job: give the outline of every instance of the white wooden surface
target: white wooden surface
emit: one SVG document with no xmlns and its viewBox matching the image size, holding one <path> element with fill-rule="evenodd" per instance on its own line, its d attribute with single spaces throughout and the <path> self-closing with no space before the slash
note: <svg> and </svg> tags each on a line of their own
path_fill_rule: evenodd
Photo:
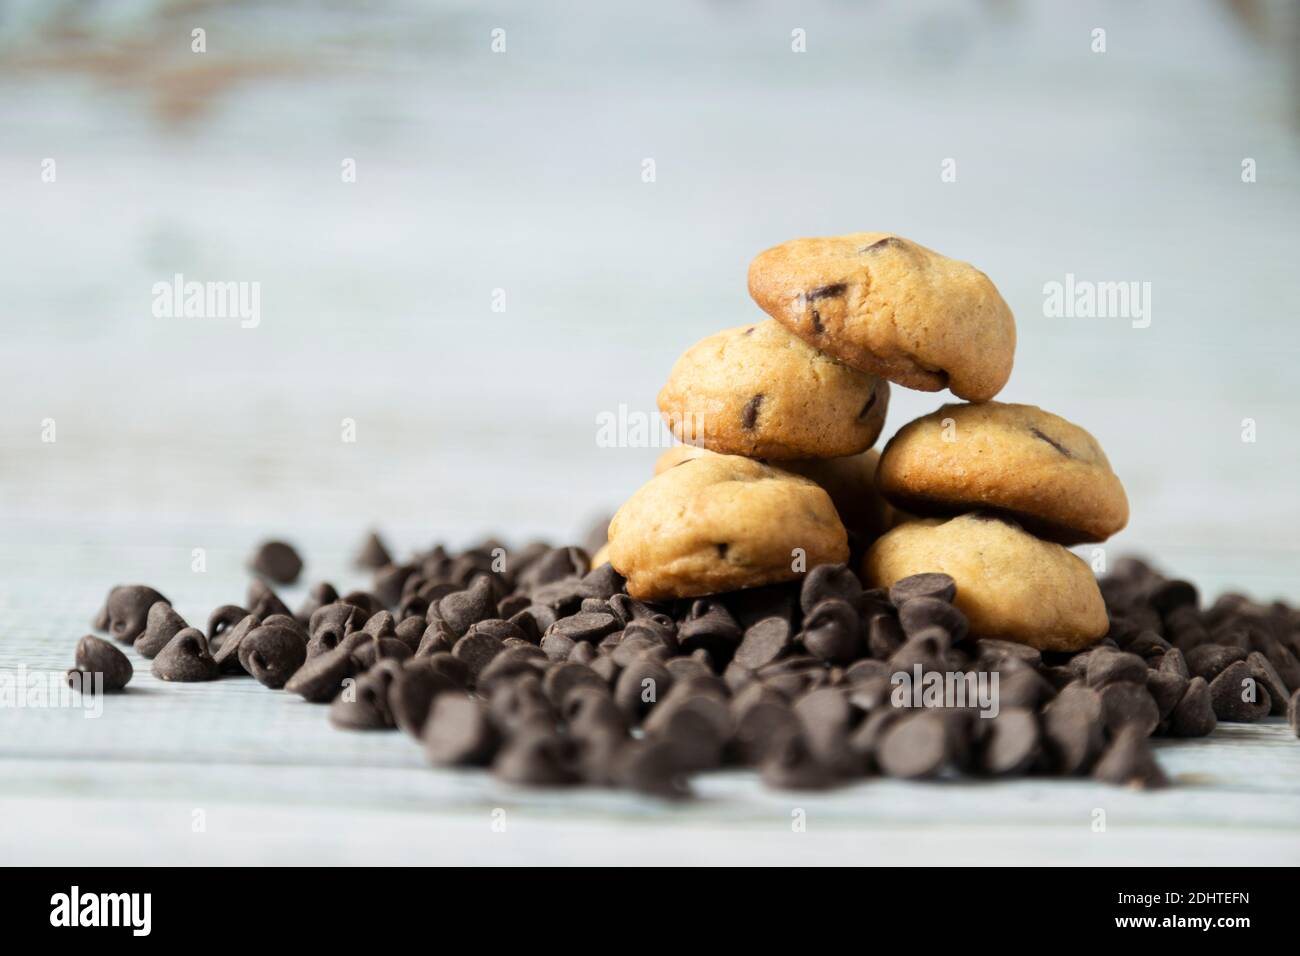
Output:
<svg viewBox="0 0 1300 956">
<path fill-rule="evenodd" d="M 0 32 L 0 669 L 62 667 L 110 584 L 152 582 L 192 621 L 243 592 L 242 557 L 261 534 L 285 535 L 303 548 L 310 578 L 347 583 L 345 556 L 367 525 L 378 524 L 399 549 L 496 533 L 564 538 L 623 499 L 648 474 L 656 449 L 598 447 L 597 413 L 648 413 L 672 359 L 694 339 L 754 317 L 743 275 L 755 251 L 792 236 L 888 227 L 976 263 L 997 281 L 1018 315 L 1020 345 L 1006 400 L 1041 403 L 1096 433 L 1130 491 L 1134 520 L 1107 552 L 1144 551 L 1204 586 L 1300 600 L 1299 421 L 1295 413 L 1300 196 L 1284 23 L 1258 41 L 1219 4 L 801 5 L 799 23 L 779 4 L 668 3 L 642 18 L 609 6 L 562 19 L 531 3 L 395 4 L 384 18 L 240 7 L 205 11 L 210 53 L 199 63 L 188 52 L 191 11 L 149 1 L 92 8 L 78 30 L 40 29 L 49 5 L 22 2 Z M 159 687 L 144 668 L 97 721 L 66 710 L 0 710 L 0 860 L 19 862 L 1050 862 L 1300 862 L 1300 746 L 1275 722 L 1160 749 L 1176 787 L 1154 795 L 1061 781 L 919 786 L 877 781 L 825 795 L 771 795 L 744 773 L 703 777 L 697 800 L 677 807 L 604 792 L 529 793 L 503 789 L 481 774 L 433 772 L 407 739 L 334 732 L 320 710 L 246 681 Z M 263 324 L 154 319 L 150 287 L 172 275 L 262 282 Z M 1044 318 L 1041 287 L 1067 274 L 1153 283 L 1153 323 Z M 894 391 L 888 431 L 947 397 Z M 508 54 L 487 52 L 494 26 L 508 29 Z M 1108 28 L 1108 53 L 1089 52 L 1090 30 Z M 358 183 L 339 183 L 342 158 L 357 159 Z M 958 182 L 940 183 L 940 161 L 957 159 Z M 790 53 L 793 27 L 807 30 L 808 53 Z M 1240 182 L 1242 157 L 1257 160 L 1258 182 Z M 357 421 L 357 443 L 340 442 L 341 419 Z M 57 159 L 58 181 L 40 182 L 42 159 Z M 807 833 L 791 833 L 793 809 L 807 811 Z M 206 549 L 207 572 L 191 572 L 192 549 Z M 489 828 L 493 808 L 506 809 L 506 833 Z M 656 159 L 657 181 L 641 182 L 644 158 Z M 57 442 L 41 442 L 44 420 L 57 422 Z"/>
</svg>

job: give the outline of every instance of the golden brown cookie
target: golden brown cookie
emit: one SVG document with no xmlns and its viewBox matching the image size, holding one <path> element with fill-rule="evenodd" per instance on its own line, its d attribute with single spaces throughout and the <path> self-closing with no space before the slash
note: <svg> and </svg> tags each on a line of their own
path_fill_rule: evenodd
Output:
<svg viewBox="0 0 1300 956">
<path fill-rule="evenodd" d="M 679 358 L 657 400 L 668 426 L 679 440 L 720 453 L 775 460 L 836 457 L 856 454 L 869 448 L 880 434 L 889 400 L 889 383 L 850 367 L 812 348 L 771 319 L 726 330 L 698 342 Z"/>
<path fill-rule="evenodd" d="M 863 544 L 868 544 L 894 524 L 897 512 L 877 491 L 875 476 L 880 454 L 872 449 L 858 455 L 825 459 L 795 459 L 776 462 L 773 466 L 811 479 L 828 492 L 846 529 L 857 534 Z M 675 445 L 661 454 L 655 463 L 655 474 L 659 474 L 686 461 L 716 453 L 691 445 Z"/>
<path fill-rule="evenodd" d="M 1002 509 L 1033 534 L 1065 544 L 1105 540 L 1126 526 L 1129 511 L 1125 491 L 1096 440 L 1088 432 L 1062 418 L 1031 405 L 991 402 L 979 404 L 949 404 L 904 426 L 886 445 L 876 477 L 881 491 L 895 506 L 922 515 L 952 515 L 982 508 Z"/>
<path fill-rule="evenodd" d="M 820 564 L 844 562 L 848 556 L 847 535 L 826 492 L 812 481 L 740 456 L 708 455 L 686 461 L 652 478 L 617 511 L 609 527 L 609 561 L 627 580 L 628 593 L 641 601 L 696 596 L 797 579 L 808 569 Z"/>
<path fill-rule="evenodd" d="M 998 638 L 1027 644 L 1042 650 L 1074 651 L 1086 647 L 1105 635 L 1110 623 L 1096 579 L 1086 563 L 1060 545 L 1035 538 L 1011 521 L 988 512 L 975 512 L 948 520 L 924 519 L 900 525 L 883 536 L 871 547 L 864 562 L 863 577 L 870 587 L 888 587 L 904 577 L 926 572 L 948 573 L 956 583 L 955 605 L 969 618 L 971 634 L 978 638 Z"/>
<path fill-rule="evenodd" d="M 687 461 L 701 457 L 714 454 L 706 449 L 692 445 L 674 445 L 662 452 L 656 460 L 653 473 L 657 475 Z"/>
<path fill-rule="evenodd" d="M 946 257 L 894 234 L 867 232 L 834 237 L 793 240 L 760 253 L 749 267 L 749 291 L 757 305 L 807 342 L 853 366 L 913 389 L 936 391 L 947 387 L 960 397 L 976 401 L 991 399 L 1004 386 L 1011 372 L 1016 340 L 1013 314 L 989 278 L 969 264 Z"/>
</svg>

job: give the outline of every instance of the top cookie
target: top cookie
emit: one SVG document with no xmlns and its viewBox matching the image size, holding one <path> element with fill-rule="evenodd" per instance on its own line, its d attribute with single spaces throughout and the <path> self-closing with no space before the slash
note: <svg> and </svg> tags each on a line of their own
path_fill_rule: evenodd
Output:
<svg viewBox="0 0 1300 956">
<path fill-rule="evenodd" d="M 749 292 L 760 307 L 810 344 L 858 368 L 913 389 L 936 391 L 946 387 L 961 398 L 982 402 L 996 395 L 1010 376 L 1015 348 L 1014 315 L 987 276 L 967 263 L 951 259 L 890 233 L 863 232 L 836 237 L 793 240 L 760 253 L 749 266 Z"/>
<path fill-rule="evenodd" d="M 838 457 L 863 452 L 875 442 L 883 425 L 889 397 L 888 383 L 820 353 L 773 320 L 725 330 L 698 342 L 679 358 L 658 398 L 658 405 L 673 433 L 682 441 L 720 453 L 776 460 Z"/>
<path fill-rule="evenodd" d="M 697 596 L 797 579 L 805 569 L 826 563 L 842 563 L 849 557 L 846 532 L 827 493 L 812 481 L 743 457 L 705 454 L 656 475 L 623 504 L 610 523 L 608 560 L 627 580 L 628 593 L 641 601 Z"/>
<path fill-rule="evenodd" d="M 886 445 L 876 474 L 880 491 L 892 504 L 917 514 L 950 515 L 981 508 L 994 508 L 1010 514 L 1030 532 L 1065 545 L 1105 540 L 1124 527 L 1129 517 L 1125 491 L 1096 440 L 1087 431 L 1058 416 L 1031 405 L 991 402 L 978 404 L 949 404 L 904 426 Z"/>
</svg>

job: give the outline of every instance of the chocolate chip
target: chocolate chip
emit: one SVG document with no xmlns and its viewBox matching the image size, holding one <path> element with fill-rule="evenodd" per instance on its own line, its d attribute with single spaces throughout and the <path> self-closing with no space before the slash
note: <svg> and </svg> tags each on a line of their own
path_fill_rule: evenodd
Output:
<svg viewBox="0 0 1300 956">
<path fill-rule="evenodd" d="M 889 614 L 877 613 L 868 618 L 867 633 L 867 645 L 870 655 L 879 660 L 886 660 L 896 653 L 905 641 L 897 619 Z"/>
<path fill-rule="evenodd" d="M 806 617 L 799 639 L 810 654 L 824 661 L 843 664 L 851 662 L 861 656 L 865 650 L 862 638 L 862 628 L 856 609 L 846 601 L 832 598 L 819 602 Z"/>
<path fill-rule="evenodd" d="M 1210 683 L 1209 690 L 1212 707 L 1217 719 L 1232 722 L 1251 722 L 1267 716 L 1271 708 L 1271 698 L 1267 689 L 1252 676 L 1250 668 L 1245 661 L 1237 661 L 1227 667 Z"/>
<path fill-rule="evenodd" d="M 472 683 L 488 665 L 504 649 L 502 641 L 488 633 L 470 633 L 459 639 L 454 646 L 451 652 L 454 657 L 465 663 Z"/>
<path fill-rule="evenodd" d="M 376 569 L 393 562 L 390 553 L 377 532 L 370 531 L 356 553 L 353 562 L 356 567 L 366 569 Z"/>
<path fill-rule="evenodd" d="M 598 641 L 605 636 L 620 629 L 620 620 L 611 612 L 580 612 L 568 617 L 560 618 L 545 631 L 546 635 L 558 634 L 575 641 Z"/>
<path fill-rule="evenodd" d="M 1057 690 L 1034 669 L 1026 665 L 1009 670 L 1004 669 L 999 672 L 998 700 L 1001 708 L 1013 708 L 1017 707 L 1035 709 L 1053 698 Z"/>
<path fill-rule="evenodd" d="M 861 599 L 864 592 L 858 577 L 845 564 L 825 564 L 816 566 L 805 575 L 800 590 L 800 605 L 804 613 L 810 613 L 816 605 L 825 600 L 833 598 L 842 600 L 856 606 Z"/>
<path fill-rule="evenodd" d="M 723 666 L 731 660 L 743 636 L 741 629 L 735 620 L 722 604 L 711 604 L 699 615 L 683 622 L 677 628 L 677 642 L 682 653 L 690 654 L 700 649 L 706 650 L 715 663 Z"/>
<path fill-rule="evenodd" d="M 1207 682 L 1211 682 L 1232 664 L 1238 662 L 1244 662 L 1248 652 L 1243 648 L 1219 644 L 1203 644 L 1192 648 L 1186 652 L 1186 663 L 1192 675 L 1204 678 Z"/>
<path fill-rule="evenodd" d="M 1075 775 L 1085 772 L 1091 765 L 1102 745 L 1102 703 L 1099 693 L 1077 681 L 1062 689 L 1042 711 L 1042 726 L 1045 748 L 1056 770 L 1063 775 Z"/>
<path fill-rule="evenodd" d="M 1169 722 L 1171 735 L 1179 737 L 1199 737 L 1209 735 L 1215 728 L 1217 721 L 1211 699 L 1209 684 L 1201 677 L 1192 677 L 1186 691 L 1171 715 Z"/>
<path fill-rule="evenodd" d="M 706 678 L 713 675 L 711 668 L 697 657 L 672 657 L 663 662 L 675 681 L 681 681 L 699 678 Z"/>
<path fill-rule="evenodd" d="M 877 399 L 877 395 L 874 389 L 871 394 L 862 407 L 857 416 L 859 420 L 864 419 L 869 413 L 876 403 Z"/>
<path fill-rule="evenodd" d="M 427 628 L 423 616 L 414 616 L 404 618 L 399 622 L 394 630 L 393 635 L 396 639 L 407 645 L 413 653 L 417 651 L 423 639 L 423 635 Z"/>
<path fill-rule="evenodd" d="M 530 592 L 542 586 L 558 582 L 571 577 L 579 577 L 587 572 L 589 564 L 588 554 L 582 549 L 569 547 L 552 549 L 531 563 L 519 573 L 518 583 L 521 589 Z"/>
<path fill-rule="evenodd" d="M 131 645 L 146 630 L 148 614 L 153 605 L 159 601 L 169 603 L 164 596 L 152 588 L 142 585 L 127 585 L 113 588 L 109 593 L 106 604 L 108 615 L 108 631 L 117 640 Z"/>
<path fill-rule="evenodd" d="M 438 614 L 456 636 L 463 636 L 474 623 L 496 616 L 495 601 L 488 578 L 480 576 L 465 590 L 446 595 L 438 603 Z"/>
<path fill-rule="evenodd" d="M 1147 675 L 1147 664 L 1139 655 L 1103 648 L 1095 651 L 1087 657 L 1086 680 L 1089 686 L 1097 688 L 1116 682 L 1131 682 L 1144 685 Z"/>
<path fill-rule="evenodd" d="M 979 661 L 994 665 L 1010 660 L 1015 660 L 1035 668 L 1041 665 L 1042 656 L 1039 650 L 1028 645 L 1005 640 L 984 638 L 975 642 Z"/>
<path fill-rule="evenodd" d="M 605 692 L 608 687 L 606 680 L 590 666 L 574 662 L 565 662 L 553 666 L 546 672 L 544 687 L 548 696 L 554 705 L 562 709 L 568 697 L 576 690 L 583 687 L 593 687 Z"/>
<path fill-rule="evenodd" d="M 549 631 L 542 638 L 540 646 L 542 650 L 550 660 L 558 662 L 567 660 L 577 644 L 573 639 L 558 631 Z"/>
<path fill-rule="evenodd" d="M 895 606 L 900 607 L 909 601 L 918 598 L 932 598 L 949 602 L 955 598 L 956 584 L 951 576 L 941 573 L 922 573 L 900 579 L 889 588 L 889 599 Z"/>
<path fill-rule="evenodd" d="M 400 603 L 405 592 L 405 585 L 415 576 L 416 569 L 409 565 L 387 564 L 375 570 L 372 585 L 375 594 L 385 606 L 395 606 Z"/>
<path fill-rule="evenodd" d="M 189 626 L 167 601 L 158 601 L 150 608 L 144 633 L 137 638 L 133 646 L 145 658 L 152 659 L 164 648 L 176 634 Z"/>
<path fill-rule="evenodd" d="M 362 629 L 365 625 L 368 614 L 361 608 L 342 601 L 338 601 L 321 607 L 311 615 L 308 625 L 308 634 L 314 636 L 321 627 L 328 626 L 337 627 L 343 636 Z"/>
<path fill-rule="evenodd" d="M 791 585 L 783 584 L 747 589 L 727 595 L 726 606 L 740 627 L 746 628 L 760 620 L 770 617 L 783 617 L 794 625 L 796 612 L 798 594 L 794 592 Z M 816 567 L 809 574 L 816 573 Z"/>
<path fill-rule="evenodd" d="M 285 684 L 285 690 L 298 695 L 309 702 L 324 703 L 329 702 L 339 693 L 344 681 L 356 675 L 356 667 L 347 648 L 337 648 L 307 659 Z"/>
<path fill-rule="evenodd" d="M 731 744 L 741 762 L 747 765 L 756 765 L 765 760 L 771 751 L 777 747 L 785 737 L 799 735 L 800 723 L 792 708 L 783 695 L 761 685 L 753 684 L 759 691 L 753 702 L 743 706 L 737 705 Z"/>
<path fill-rule="evenodd" d="M 1160 719 L 1164 720 L 1168 719 L 1186 691 L 1189 683 L 1188 677 L 1173 671 L 1149 670 L 1147 676 L 1146 685 L 1148 691 L 1156 703 Z"/>
<path fill-rule="evenodd" d="M 1271 715 L 1281 715 L 1285 713 L 1286 703 L 1290 693 L 1285 683 L 1266 656 L 1255 650 L 1249 654 L 1245 662 L 1249 673 L 1261 687 L 1267 691 L 1271 701 Z"/>
<path fill-rule="evenodd" d="M 767 750 L 760 768 L 762 780 L 768 786 L 778 789 L 802 790 L 825 789 L 836 784 L 836 775 L 816 759 L 807 742 L 799 732 L 778 735 Z"/>
<path fill-rule="evenodd" d="M 228 604 L 217 607 L 208 617 L 206 635 L 210 648 L 215 655 L 220 646 L 221 640 L 228 631 L 249 615 L 249 611 L 240 606 Z"/>
<path fill-rule="evenodd" d="M 756 426 L 760 409 L 764 396 L 761 392 L 751 397 L 747 402 L 742 410 L 741 419 L 742 427 L 746 430 L 752 430 Z"/>
<path fill-rule="evenodd" d="M 834 283 L 812 289 L 806 295 L 807 301 L 815 301 L 826 298 L 835 298 L 844 295 L 847 288 L 846 283 Z"/>
<path fill-rule="evenodd" d="M 345 642 L 349 642 L 356 638 L 356 642 L 352 646 L 351 655 L 358 672 L 366 672 L 380 662 L 385 660 L 397 663 L 410 659 L 413 655 L 408 646 L 394 637 L 377 637 L 360 632 L 345 638 Z"/>
<path fill-rule="evenodd" d="M 489 713 L 498 727 L 508 734 L 530 725 L 542 725 L 553 727 L 558 719 L 558 712 L 545 693 L 538 672 L 523 673 L 515 679 L 499 681 L 492 686 L 489 701 Z"/>
<path fill-rule="evenodd" d="M 161 680 L 175 682 L 195 682 L 215 680 L 219 673 L 217 663 L 209 653 L 206 640 L 202 633 L 194 628 L 186 628 L 176 634 L 154 659 L 151 671 L 154 676 Z"/>
<path fill-rule="evenodd" d="M 792 646 L 793 637 L 789 620 L 781 617 L 770 617 L 759 621 L 747 628 L 740 644 L 735 651 L 734 662 L 752 670 L 772 662 L 781 656 Z"/>
<path fill-rule="evenodd" d="M 253 572 L 280 584 L 292 584 L 296 581 L 303 567 L 303 562 L 293 547 L 283 541 L 269 541 L 260 544 L 249 560 L 249 567 Z"/>
<path fill-rule="evenodd" d="M 571 742 L 549 727 L 530 726 L 509 737 L 491 765 L 497 779 L 509 783 L 534 786 L 562 786 L 579 782 L 576 750 Z"/>
<path fill-rule="evenodd" d="M 384 730 L 395 728 L 395 720 L 389 705 L 389 689 L 401 665 L 394 660 L 382 660 L 358 678 L 345 680 L 342 691 L 334 699 L 330 707 L 329 718 L 333 725 L 343 729 L 366 730 Z"/>
<path fill-rule="evenodd" d="M 610 782 L 620 787 L 651 796 L 669 799 L 681 799 L 690 795 L 690 789 L 684 774 L 683 759 L 690 760 L 675 745 L 675 741 L 666 739 L 647 739 L 622 742 L 611 756 L 612 769 Z"/>
<path fill-rule="evenodd" d="M 1132 726 L 1138 728 L 1147 737 L 1155 731 L 1161 718 L 1158 705 L 1144 683 L 1122 681 L 1106 684 L 1099 691 L 1102 703 L 1102 718 L 1107 732 L 1113 737 L 1124 727 Z"/>
<path fill-rule="evenodd" d="M 949 637 L 949 644 L 960 642 L 966 637 L 969 627 L 966 616 L 952 604 L 939 598 L 924 596 L 915 596 L 904 602 L 899 608 L 898 612 L 900 625 L 904 634 L 909 638 L 934 628 L 942 629 Z"/>
<path fill-rule="evenodd" d="M 338 600 L 339 595 L 335 588 L 327 582 L 319 582 L 311 587 L 306 598 L 294 616 L 298 623 L 305 627 L 309 624 L 311 616 L 320 608 Z"/>
<path fill-rule="evenodd" d="M 255 578 L 250 582 L 246 603 L 250 612 L 264 619 L 271 616 L 280 614 L 291 617 L 292 612 L 269 586 L 259 578 Z"/>
<path fill-rule="evenodd" d="M 127 656 L 108 642 L 92 635 L 86 635 L 81 638 L 76 647 L 74 659 L 75 666 L 69 673 L 69 685 L 80 689 L 84 692 L 99 690 L 106 692 L 115 692 L 123 690 L 133 675 L 133 668 Z M 96 688 L 94 675 L 98 675 L 100 686 Z M 75 672 L 77 683 L 72 683 Z"/>
<path fill-rule="evenodd" d="M 438 652 L 421 657 L 426 666 L 443 675 L 457 687 L 461 689 L 467 689 L 469 680 L 469 672 L 464 662 L 454 657 L 448 652 Z"/>
<path fill-rule="evenodd" d="M 1109 783 L 1147 788 L 1164 786 L 1168 782 L 1156 761 L 1147 739 L 1140 727 L 1130 724 L 1120 730 L 1093 769 L 1093 778 Z"/>
<path fill-rule="evenodd" d="M 598 656 L 595 661 L 588 665 L 608 685 L 614 683 L 622 667 L 609 655 Z"/>
<path fill-rule="evenodd" d="M 616 704 L 629 719 L 635 721 L 648 712 L 670 691 L 673 684 L 672 676 L 662 663 L 652 657 L 643 656 L 630 662 L 620 674 L 615 685 L 613 698 Z"/>
<path fill-rule="evenodd" d="M 846 695 L 835 688 L 826 687 L 812 690 L 795 701 L 794 710 L 800 722 L 805 740 L 817 761 L 842 776 L 859 776 L 866 766 L 860 756 L 849 748 L 849 734 L 854 717 L 854 712 Z"/>
<path fill-rule="evenodd" d="M 881 770 L 889 776 L 907 779 L 916 779 L 937 776 L 949 761 L 949 732 L 941 715 L 933 711 L 921 711 L 903 716 L 885 730 L 876 751 L 876 760 Z"/>
<path fill-rule="evenodd" d="M 1157 660 L 1172 649 L 1172 645 L 1157 633 L 1145 629 L 1123 647 L 1126 652 L 1138 655 L 1148 662 Z"/>
<path fill-rule="evenodd" d="M 596 598 L 607 601 L 620 593 L 625 585 L 625 579 L 612 566 L 608 561 L 600 566 L 593 569 L 581 579 L 582 585 L 590 596 Z"/>
<path fill-rule="evenodd" d="M 281 688 L 306 660 L 306 645 L 301 635 L 285 627 L 263 625 L 249 632 L 243 640 L 238 655 L 241 662 L 252 676 L 265 686 L 274 689 Z"/>
<path fill-rule="evenodd" d="M 1040 734 L 1037 717 L 1032 710 L 1026 708 L 1002 706 L 995 718 L 980 719 L 989 726 L 983 731 L 979 747 L 979 767 L 985 773 L 997 776 L 1019 775 L 1029 770 L 1037 760 L 1040 752 Z"/>
<path fill-rule="evenodd" d="M 362 629 L 362 632 L 373 637 L 386 638 L 395 637 L 396 627 L 396 621 L 393 615 L 385 609 L 370 617 Z"/>
<path fill-rule="evenodd" d="M 1177 648 L 1172 648 L 1160 659 L 1158 670 L 1163 673 L 1171 673 L 1188 680 L 1192 676 L 1183 653 Z"/>
<path fill-rule="evenodd" d="M 443 620 L 437 619 L 428 624 L 416 649 L 416 656 L 422 656 L 442 652 L 450 653 L 458 639 Z"/>
<path fill-rule="evenodd" d="M 1199 602 L 1199 595 L 1195 586 L 1190 582 L 1184 580 L 1172 579 L 1163 581 L 1148 595 L 1147 602 L 1162 616 L 1168 615 L 1177 608 L 1188 606 L 1195 609 Z"/>
<path fill-rule="evenodd" d="M 460 692 L 461 688 L 436 667 L 430 664 L 428 658 L 406 660 L 395 673 L 389 687 L 389 709 L 398 728 L 410 735 L 419 739 L 434 701 L 438 694 Z"/>
<path fill-rule="evenodd" d="M 1030 432 L 1036 438 L 1048 444 L 1061 455 L 1066 458 L 1073 458 L 1074 456 L 1064 445 L 1047 435 L 1036 427 L 1031 427 Z"/>
</svg>

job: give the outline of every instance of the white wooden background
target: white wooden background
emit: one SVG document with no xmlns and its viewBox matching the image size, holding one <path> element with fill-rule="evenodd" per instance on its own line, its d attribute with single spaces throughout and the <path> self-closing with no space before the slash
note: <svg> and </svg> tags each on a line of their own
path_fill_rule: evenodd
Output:
<svg viewBox="0 0 1300 956">
<path fill-rule="evenodd" d="M 809 4 L 668 2 L 642 20 L 605 8 L 466 3 L 393 5 L 364 19 L 280 7 L 213 9 L 140 1 L 72 15 L 78 29 L 52 29 L 48 4 L 11 3 L 0 40 L 0 668 L 62 668 L 110 584 L 152 582 L 192 621 L 244 592 L 243 555 L 265 533 L 300 544 L 311 578 L 348 583 L 347 552 L 372 523 L 402 549 L 494 533 L 569 538 L 644 480 L 657 449 L 597 447 L 597 413 L 648 413 L 672 359 L 694 339 L 755 316 L 743 283 L 749 257 L 790 236 L 886 227 L 975 262 L 997 281 L 1019 316 L 1020 346 L 1007 400 L 1035 402 L 1085 424 L 1100 438 L 1131 493 L 1133 522 L 1107 552 L 1144 551 L 1203 585 L 1300 600 L 1295 399 L 1298 199 L 1291 6 L 1275 3 L 1259 32 L 1218 4 Z M 511 791 L 481 774 L 431 771 L 408 739 L 333 731 L 321 710 L 245 681 L 161 687 L 142 670 L 98 721 L 67 710 L 0 710 L 0 860 L 40 862 L 1116 862 L 1300 862 L 1300 745 L 1275 721 L 1159 750 L 1176 788 L 1149 795 L 1073 781 L 912 785 L 877 780 L 825 795 L 771 794 L 742 772 L 702 777 L 697 800 L 677 807 L 612 793 Z M 263 324 L 152 318 L 151 285 L 172 276 L 262 282 Z M 1067 274 L 1153 283 L 1152 324 L 1042 317 L 1042 286 Z M 942 400 L 896 389 L 888 431 Z M 189 53 L 191 27 L 208 29 L 208 55 Z M 507 53 L 489 53 L 489 30 L 507 29 Z M 338 181 L 343 158 L 357 159 L 358 183 Z M 1105 55 L 1088 50 L 1095 26 L 1109 31 Z M 940 161 L 957 159 L 958 182 L 940 183 Z M 789 51 L 793 28 L 807 30 L 808 53 Z M 356 420 L 358 442 L 340 442 L 340 419 Z M 1241 183 L 1242 158 L 1256 159 L 1258 182 Z M 57 182 L 40 182 L 43 159 L 57 160 Z M 791 833 L 793 809 L 807 811 L 807 833 Z M 202 547 L 208 571 L 191 573 L 191 549 Z M 489 828 L 492 809 L 506 809 L 506 833 Z M 656 182 L 641 182 L 643 159 L 656 160 Z M 43 420 L 55 420 L 57 441 L 41 442 Z"/>
</svg>

